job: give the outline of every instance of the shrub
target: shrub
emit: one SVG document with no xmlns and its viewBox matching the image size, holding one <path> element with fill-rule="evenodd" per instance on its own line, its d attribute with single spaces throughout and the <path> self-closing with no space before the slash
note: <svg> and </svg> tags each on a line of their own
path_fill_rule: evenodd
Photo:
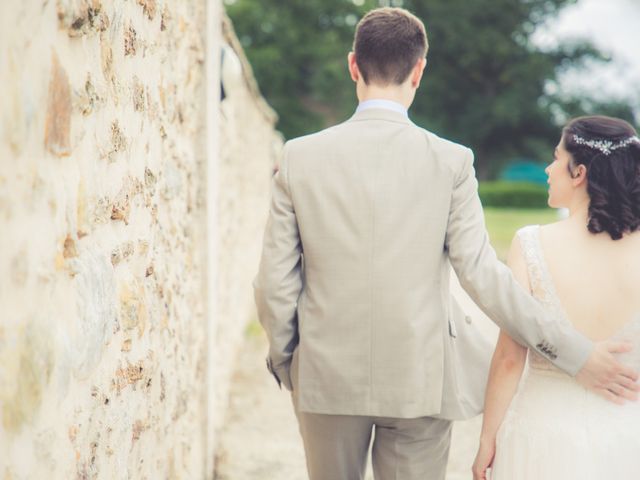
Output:
<svg viewBox="0 0 640 480">
<path fill-rule="evenodd" d="M 479 186 L 479 194 L 484 207 L 519 208 L 543 208 L 547 207 L 547 187 L 544 185 L 526 182 L 493 181 L 491 182 L 482 182 Z"/>
</svg>

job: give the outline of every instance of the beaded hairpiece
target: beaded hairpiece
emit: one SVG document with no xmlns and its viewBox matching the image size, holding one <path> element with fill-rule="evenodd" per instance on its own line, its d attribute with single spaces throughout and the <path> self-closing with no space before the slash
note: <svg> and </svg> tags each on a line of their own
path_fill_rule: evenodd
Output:
<svg viewBox="0 0 640 480">
<path fill-rule="evenodd" d="M 640 138 L 637 136 L 633 136 L 619 142 L 615 143 L 609 140 L 587 140 L 577 135 L 573 135 L 573 139 L 577 144 L 586 146 L 590 148 L 595 149 L 608 156 L 615 150 L 626 147 L 632 143 L 640 143 Z"/>
</svg>

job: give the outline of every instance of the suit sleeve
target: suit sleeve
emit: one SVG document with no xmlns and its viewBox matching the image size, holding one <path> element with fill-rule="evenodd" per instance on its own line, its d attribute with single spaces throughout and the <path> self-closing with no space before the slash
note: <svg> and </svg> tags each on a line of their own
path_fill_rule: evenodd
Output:
<svg viewBox="0 0 640 480">
<path fill-rule="evenodd" d="M 262 255 L 258 274 L 254 282 L 254 293 L 260 322 L 266 332 L 269 343 L 269 354 L 267 360 L 267 367 L 277 380 L 278 384 L 282 382 L 288 390 L 292 390 L 289 371 L 293 352 L 298 342 L 297 303 L 302 287 L 302 250 L 297 221 L 288 181 L 289 169 L 287 154 L 288 149 L 285 144 L 282 162 L 272 181 L 272 197 L 268 219 L 264 235 Z"/>
<path fill-rule="evenodd" d="M 473 165 L 473 153 L 467 149 L 465 160 L 455 182 L 451 200 L 446 239 L 446 245 L 451 263 L 464 289 L 484 312 L 519 343 L 534 349 L 564 371 L 573 376 L 582 368 L 593 348 L 592 342 L 574 329 L 565 326 L 554 318 L 527 292 L 516 282 L 507 266 L 500 262 L 490 244 L 484 221 L 484 215 L 477 191 L 477 182 Z"/>
</svg>

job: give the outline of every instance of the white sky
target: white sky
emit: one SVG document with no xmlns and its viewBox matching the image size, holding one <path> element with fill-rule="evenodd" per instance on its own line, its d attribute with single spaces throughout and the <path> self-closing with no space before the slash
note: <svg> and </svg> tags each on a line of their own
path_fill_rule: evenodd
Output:
<svg viewBox="0 0 640 480">
<path fill-rule="evenodd" d="M 554 44 L 558 39 L 565 40 L 583 38 L 589 39 L 598 47 L 612 56 L 613 64 L 606 67 L 595 67 L 587 73 L 583 72 L 571 72 L 563 77 L 562 86 L 566 90 L 583 89 L 595 98 L 608 97 L 626 99 L 640 107 L 640 0 L 579 0 L 577 4 L 567 7 L 557 18 L 536 34 L 536 42 L 542 45 Z"/>
</svg>

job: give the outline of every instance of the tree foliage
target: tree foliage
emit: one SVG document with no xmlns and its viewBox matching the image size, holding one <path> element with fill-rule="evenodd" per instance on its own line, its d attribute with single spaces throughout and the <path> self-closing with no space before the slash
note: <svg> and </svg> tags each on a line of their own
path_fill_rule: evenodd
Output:
<svg viewBox="0 0 640 480">
<path fill-rule="evenodd" d="M 547 87 L 554 84 L 563 69 L 579 66 L 584 59 L 605 59 L 591 44 L 560 45 L 556 49 L 543 51 L 531 44 L 531 36 L 539 26 L 575 0 L 312 0 L 227 0 L 227 8 L 265 96 L 280 116 L 279 128 L 287 138 L 309 133 L 346 118 L 352 113 L 357 101 L 346 66 L 346 56 L 351 47 L 356 22 L 368 9 L 390 4 L 407 8 L 425 21 L 430 46 L 427 69 L 411 111 L 414 122 L 443 136 L 472 147 L 476 154 L 476 166 L 481 177 L 493 175 L 507 159 L 517 156 L 547 160 L 558 135 L 558 124 L 569 116 L 604 111 L 631 119 L 631 110 L 623 104 L 607 105 L 550 94 Z"/>
<path fill-rule="evenodd" d="M 312 132 L 344 118 L 356 105 L 355 92 L 347 71 L 347 55 L 351 48 L 355 25 L 368 8 L 363 5 L 358 6 L 349 0 L 236 0 L 231 3 L 227 0 L 227 11 L 253 68 L 261 91 L 280 117 L 278 128 L 289 138 Z"/>
</svg>

